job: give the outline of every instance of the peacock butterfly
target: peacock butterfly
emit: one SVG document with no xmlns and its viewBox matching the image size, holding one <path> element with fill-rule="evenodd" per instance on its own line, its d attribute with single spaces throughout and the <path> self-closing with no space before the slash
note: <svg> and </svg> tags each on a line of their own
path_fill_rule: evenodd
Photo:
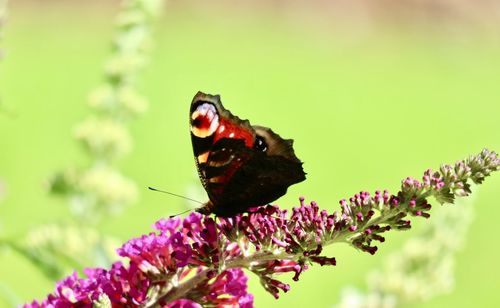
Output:
<svg viewBox="0 0 500 308">
<path fill-rule="evenodd" d="M 305 174 L 302 167 L 302 162 L 295 156 L 293 148 L 293 140 L 283 139 L 269 128 L 250 124 L 248 120 L 242 120 L 223 107 L 219 95 L 212 95 L 198 92 L 193 99 L 190 110 L 190 126 L 193 149 L 197 168 L 200 179 L 208 195 L 209 201 L 196 211 L 207 215 L 213 213 L 218 216 L 228 217 L 244 212 L 253 207 L 265 205 L 277 199 L 285 194 L 289 186 L 305 180 Z"/>
</svg>

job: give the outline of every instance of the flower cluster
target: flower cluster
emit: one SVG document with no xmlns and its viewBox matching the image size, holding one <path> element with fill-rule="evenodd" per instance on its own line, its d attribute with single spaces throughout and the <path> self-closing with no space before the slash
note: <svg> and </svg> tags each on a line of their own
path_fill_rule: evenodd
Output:
<svg viewBox="0 0 500 308">
<path fill-rule="evenodd" d="M 205 217 L 200 214 L 193 214 L 183 220 L 179 219 L 161 220 L 154 225 L 158 231 L 129 241 L 117 251 L 122 256 L 130 259 L 128 267 L 119 262 L 114 263 L 110 270 L 97 268 L 84 270 L 88 278 L 82 279 L 75 273 L 59 282 L 54 293 L 40 303 L 35 301 L 25 307 L 67 306 L 75 304 L 87 306 L 94 306 L 97 302 L 108 301 L 115 306 L 150 306 L 158 303 L 167 307 L 197 307 L 201 305 L 252 307 L 254 297 L 246 291 L 247 278 L 240 268 L 228 268 L 219 273 L 210 267 L 218 262 L 216 225 L 213 219 Z M 189 289 L 189 295 L 178 291 Z"/>
<path fill-rule="evenodd" d="M 433 210 L 433 219 L 419 230 L 419 234 L 410 238 L 399 250 L 384 258 L 383 263 L 375 270 L 368 273 L 366 281 L 367 291 L 362 291 L 352 287 L 344 288 L 341 293 L 341 301 L 333 307 L 342 308 L 361 308 L 365 307 L 378 308 L 385 308 L 398 307 L 404 304 L 417 304 L 437 296 L 451 292 L 454 285 L 454 269 L 456 254 L 463 244 L 467 230 L 472 221 L 474 209 L 474 198 L 458 199 L 455 204 L 460 207 L 460 211 L 449 207 L 441 207 Z"/>
<path fill-rule="evenodd" d="M 58 173 L 51 178 L 49 185 L 51 191 L 69 197 L 72 213 L 79 218 L 94 222 L 108 214 L 115 214 L 123 208 L 136 200 L 137 188 L 133 182 L 120 173 L 114 166 L 115 162 L 131 151 L 132 147 L 132 139 L 127 127 L 131 120 L 147 110 L 148 103 L 137 91 L 136 86 L 138 74 L 147 62 L 153 18 L 161 9 L 163 0 L 124 0 L 122 9 L 117 18 L 117 32 L 113 42 L 113 51 L 111 57 L 105 65 L 104 74 L 104 82 L 89 94 L 88 104 L 93 112 L 75 128 L 75 137 L 91 158 L 91 165 L 87 168 L 71 168 Z"/>
<path fill-rule="evenodd" d="M 109 301 L 114 306 L 158 306 L 193 307 L 197 305 L 252 307 L 252 296 L 246 292 L 246 279 L 240 268 L 246 269 L 258 275 L 264 288 L 277 298 L 280 290 L 286 292 L 291 287 L 275 278 L 277 274 L 293 272 L 295 281 L 311 264 L 336 265 L 335 258 L 322 255 L 322 247 L 338 242 L 345 242 L 360 250 L 373 254 L 378 250 L 374 243 L 384 241 L 382 234 L 390 230 L 408 229 L 411 225 L 408 216 L 429 217 L 430 205 L 427 200 L 431 195 L 440 201 L 454 201 L 450 196 L 461 196 L 470 192 L 468 180 L 479 183 L 488 175 L 499 168 L 500 160 L 496 153 L 485 150 L 478 155 L 451 166 L 443 166 L 438 172 L 426 171 L 421 181 L 410 178 L 403 180 L 401 190 L 396 194 L 391 194 L 387 191 L 373 193 L 362 192 L 348 199 L 340 201 L 340 211 L 332 213 L 320 209 L 314 201 L 307 205 L 301 197 L 299 206 L 289 212 L 272 205 L 252 209 L 247 213 L 227 218 L 214 218 L 194 212 L 184 219 L 177 218 L 163 219 L 154 224 L 157 231 L 126 242 L 118 251 L 119 255 L 129 260 L 129 264 L 115 263 L 111 270 L 97 269 L 87 270 L 87 278 L 78 278 L 74 275 L 59 283 L 55 293 L 51 294 L 40 304 L 36 302 L 26 306 L 37 307 L 56 303 L 89 305 Z"/>
</svg>

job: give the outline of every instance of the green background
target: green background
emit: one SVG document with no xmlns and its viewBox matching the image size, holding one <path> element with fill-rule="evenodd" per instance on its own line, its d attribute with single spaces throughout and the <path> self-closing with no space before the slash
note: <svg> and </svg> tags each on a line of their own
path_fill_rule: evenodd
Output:
<svg viewBox="0 0 500 308">
<path fill-rule="evenodd" d="M 141 74 L 140 90 L 150 101 L 150 111 L 133 123 L 134 150 L 118 166 L 140 186 L 140 200 L 121 215 L 102 224 L 100 230 L 124 240 L 150 231 L 152 222 L 183 209 L 184 201 L 147 191 L 145 187 L 152 185 L 182 194 L 193 184 L 198 185 L 188 130 L 188 105 L 198 90 L 221 95 L 225 106 L 240 117 L 271 127 L 283 137 L 295 139 L 295 150 L 309 176 L 306 181 L 290 188 L 288 194 L 276 202 L 285 207 L 296 205 L 298 196 L 317 201 L 321 207 L 332 211 L 338 207 L 338 200 L 362 190 L 388 189 L 397 191 L 401 179 L 407 176 L 421 177 L 422 171 L 478 153 L 483 147 L 500 150 L 500 42 L 487 26 L 477 30 L 459 22 L 413 23 L 394 22 L 365 24 L 345 16 L 341 22 L 324 12 L 285 10 L 281 7 L 240 5 L 208 6 L 200 4 L 183 6 L 175 2 L 167 6 L 156 26 L 149 67 Z M 2 236 L 14 238 L 43 223 L 61 220 L 69 214 L 65 202 L 48 194 L 43 183 L 51 174 L 68 166 L 85 164 L 87 158 L 72 138 L 73 127 L 89 113 L 85 103 L 88 94 L 101 80 L 102 66 L 109 54 L 117 5 L 20 2 L 11 6 L 2 44 L 6 56 L 0 61 L 0 91 L 2 108 L 9 111 L 0 113 L 0 178 L 6 183 L 6 195 L 0 206 L 0 223 Z M 466 248 L 457 255 L 455 292 L 415 306 L 428 307 L 491 307 L 500 305 L 497 228 L 500 211 L 498 204 L 500 177 L 495 175 L 485 182 L 476 201 L 476 216 L 468 236 Z M 341 288 L 350 285 L 364 286 L 365 274 L 382 263 L 385 255 L 398 248 L 415 230 L 391 235 L 374 257 L 343 245 L 328 248 L 326 253 L 337 258 L 337 267 L 313 267 L 302 275 L 299 282 L 291 282 L 291 290 L 276 301 L 261 288 L 256 277 L 250 276 L 250 288 L 257 307 L 297 307 L 302 306 L 329 307 L 338 302 Z M 24 301 L 43 297 L 55 287 L 27 261 L 12 251 L 0 249 L 0 283 L 14 291 Z M 415 229 L 425 222 L 416 220 Z"/>
</svg>

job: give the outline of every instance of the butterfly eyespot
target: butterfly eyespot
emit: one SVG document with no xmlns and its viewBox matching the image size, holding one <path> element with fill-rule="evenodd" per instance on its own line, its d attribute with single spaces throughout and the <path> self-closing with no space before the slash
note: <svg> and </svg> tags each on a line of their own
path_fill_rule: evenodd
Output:
<svg viewBox="0 0 500 308">
<path fill-rule="evenodd" d="M 193 135 L 199 138 L 205 138 L 211 136 L 215 133 L 219 126 L 219 116 L 216 109 L 212 104 L 208 103 L 203 103 L 194 110 L 191 115 L 191 131 Z"/>
<path fill-rule="evenodd" d="M 199 117 L 195 118 L 192 122 L 192 126 L 196 127 L 200 127 L 202 123 L 202 121 L 201 117 Z"/>
<path fill-rule="evenodd" d="M 263 138 L 259 136 L 257 136 L 256 139 L 254 146 L 255 149 L 262 152 L 266 152 L 267 150 L 267 144 Z"/>
</svg>

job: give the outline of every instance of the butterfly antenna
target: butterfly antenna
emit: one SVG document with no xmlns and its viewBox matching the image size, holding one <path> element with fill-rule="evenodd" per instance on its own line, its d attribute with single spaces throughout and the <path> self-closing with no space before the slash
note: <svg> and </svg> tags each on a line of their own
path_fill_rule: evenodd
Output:
<svg viewBox="0 0 500 308">
<path fill-rule="evenodd" d="M 179 213 L 172 215 L 169 216 L 169 218 L 174 218 L 180 215 L 184 214 L 188 212 L 191 212 L 192 210 L 193 209 L 189 209 L 184 211 L 183 211 Z"/>
<path fill-rule="evenodd" d="M 205 204 L 197 200 L 180 195 L 176 194 L 166 191 L 162 190 L 152 187 L 148 187 L 148 189 L 154 191 L 163 193 L 171 195 L 188 200 L 202 205 Z M 169 218 L 173 218 L 175 217 L 191 211 L 192 211 L 192 209 L 188 209 L 188 210 L 183 211 L 174 215 L 170 215 Z"/>
<path fill-rule="evenodd" d="M 204 203 L 197 200 L 180 195 L 166 191 L 162 190 L 152 187 L 148 187 L 148 189 L 154 191 L 163 193 L 171 195 L 188 200 L 199 204 L 203 205 Z"/>
</svg>

